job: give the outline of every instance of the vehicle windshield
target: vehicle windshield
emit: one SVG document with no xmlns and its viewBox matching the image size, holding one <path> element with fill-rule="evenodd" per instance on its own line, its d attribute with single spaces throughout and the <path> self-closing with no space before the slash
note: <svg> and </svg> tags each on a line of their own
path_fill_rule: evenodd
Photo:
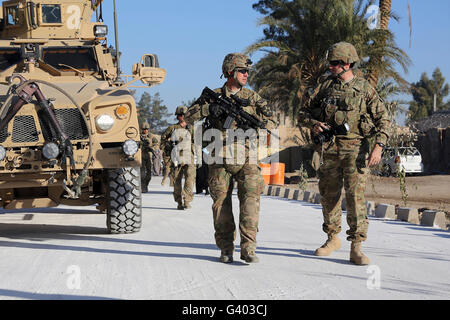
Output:
<svg viewBox="0 0 450 320">
<path fill-rule="evenodd" d="M 45 23 L 60 23 L 62 22 L 61 15 L 61 9 L 59 4 L 43 4 L 41 5 L 42 15 L 42 22 Z"/>
<path fill-rule="evenodd" d="M 420 156 L 420 152 L 415 148 L 399 148 L 399 154 L 405 156 Z"/>
<path fill-rule="evenodd" d="M 383 156 L 386 157 L 395 157 L 396 155 L 403 156 L 421 156 L 421 155 L 418 149 L 414 147 L 400 147 L 396 149 L 394 148 L 386 148 L 383 152 Z"/>
<path fill-rule="evenodd" d="M 12 5 L 14 6 L 9 6 L 5 7 L 6 17 L 6 25 L 12 25 L 10 26 L 20 25 L 19 6 L 20 5 Z"/>
<path fill-rule="evenodd" d="M 93 48 L 81 47 L 71 48 L 63 47 L 65 48 L 57 47 L 42 48 L 42 60 L 47 64 L 61 71 L 73 71 L 73 67 L 74 68 L 80 71 L 87 71 L 98 72 L 98 67 Z"/>
</svg>

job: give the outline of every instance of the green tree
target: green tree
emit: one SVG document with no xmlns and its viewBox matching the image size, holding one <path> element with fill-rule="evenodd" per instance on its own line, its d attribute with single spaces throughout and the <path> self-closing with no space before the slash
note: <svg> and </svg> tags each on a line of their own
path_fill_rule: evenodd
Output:
<svg viewBox="0 0 450 320">
<path fill-rule="evenodd" d="M 388 30 L 389 20 L 391 16 L 391 0 L 379 0 L 379 9 L 380 13 L 379 16 L 380 20 L 379 23 L 379 27 L 377 31 L 380 35 L 377 41 L 374 45 L 379 47 L 384 45 L 386 39 L 389 35 L 387 31 Z M 374 55 L 370 57 L 371 62 L 371 67 L 368 71 L 368 79 L 372 86 L 377 87 L 379 78 L 379 70 L 375 67 L 383 62 L 383 56 L 379 52 L 374 52 Z"/>
<path fill-rule="evenodd" d="M 308 88 L 316 86 L 327 70 L 326 52 L 332 44 L 342 41 L 350 42 L 355 46 L 361 58 L 358 73 L 363 76 L 367 77 L 369 70 L 376 70 L 379 77 L 392 79 L 401 88 L 406 91 L 407 83 L 395 69 L 395 65 L 400 65 L 406 73 L 410 60 L 406 53 L 397 46 L 394 40 L 394 36 L 388 29 L 381 32 L 376 29 L 370 29 L 367 16 L 370 5 L 374 4 L 375 0 L 318 0 L 314 1 L 306 0 L 261 0 L 254 4 L 253 8 L 265 16 L 258 23 L 265 26 L 263 38 L 247 48 L 248 54 L 261 50 L 267 54 L 255 65 L 253 73 L 250 77 L 250 84 L 265 98 L 277 108 L 294 117 Z M 373 56 L 383 57 L 382 63 L 377 63 L 369 58 Z"/>
<path fill-rule="evenodd" d="M 391 80 L 383 79 L 384 78 L 378 80 L 377 91 L 380 97 L 385 101 L 385 103 L 391 122 L 391 127 L 390 136 L 387 144 L 390 146 L 395 146 L 412 145 L 417 139 L 417 131 L 411 126 L 406 130 L 401 128 L 396 122 L 396 118 L 399 113 L 407 115 L 409 111 L 408 109 L 409 101 L 400 100 L 397 96 L 403 92 Z"/>
<path fill-rule="evenodd" d="M 170 115 L 166 106 L 164 105 L 159 93 L 155 93 L 152 97 L 148 92 L 144 92 L 141 97 L 137 104 L 138 114 L 139 123 L 148 122 L 150 125 L 150 131 L 157 133 L 161 133 L 167 128 L 168 124 L 167 119 Z"/>
<path fill-rule="evenodd" d="M 449 93 L 450 88 L 438 67 L 433 72 L 431 80 L 426 73 L 421 74 L 421 80 L 411 85 L 411 92 L 414 100 L 410 102 L 409 121 L 416 121 L 429 117 L 433 112 L 434 104 L 434 95 L 436 95 L 436 111 L 450 109 L 450 102 L 444 103 L 444 99 Z"/>
<path fill-rule="evenodd" d="M 181 105 L 185 106 L 189 108 L 192 105 L 197 101 L 197 98 L 193 98 L 191 99 L 186 101 L 182 100 Z"/>
</svg>

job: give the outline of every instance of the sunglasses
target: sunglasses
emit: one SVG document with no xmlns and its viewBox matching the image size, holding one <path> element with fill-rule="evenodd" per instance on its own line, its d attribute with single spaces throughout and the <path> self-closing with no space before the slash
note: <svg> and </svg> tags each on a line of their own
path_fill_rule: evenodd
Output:
<svg viewBox="0 0 450 320">
<path fill-rule="evenodd" d="M 236 69 L 236 71 L 242 73 L 240 74 L 244 74 L 249 73 L 249 69 Z"/>
<path fill-rule="evenodd" d="M 332 66 L 337 66 L 341 64 L 344 64 L 343 61 L 337 60 L 333 60 L 335 61 L 331 61 L 328 63 Z"/>
</svg>

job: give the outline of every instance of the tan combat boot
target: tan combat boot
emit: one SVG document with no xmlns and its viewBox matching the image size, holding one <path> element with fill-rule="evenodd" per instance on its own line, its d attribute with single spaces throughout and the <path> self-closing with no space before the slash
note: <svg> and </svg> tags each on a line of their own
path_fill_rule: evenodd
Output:
<svg viewBox="0 0 450 320">
<path fill-rule="evenodd" d="M 220 262 L 225 263 L 232 263 L 233 261 L 233 250 L 223 250 L 222 249 L 220 259 L 219 257 Z"/>
<path fill-rule="evenodd" d="M 314 254 L 317 256 L 329 256 L 333 251 L 338 250 L 341 246 L 340 240 L 337 234 L 329 236 L 326 242 L 321 247 L 316 250 Z"/>
<path fill-rule="evenodd" d="M 350 257 L 350 261 L 357 265 L 366 265 L 370 264 L 370 262 L 369 258 L 362 253 L 361 248 L 361 242 L 352 242 L 351 247 Z"/>
<path fill-rule="evenodd" d="M 183 204 L 181 203 L 183 202 L 178 202 L 178 204 L 177 209 L 180 210 L 184 210 L 185 208 Z"/>
<path fill-rule="evenodd" d="M 241 254 L 240 259 L 243 260 L 248 263 L 257 263 L 259 262 L 259 258 L 258 258 L 253 250 L 250 251 L 244 250 L 240 252 L 242 253 Z"/>
<path fill-rule="evenodd" d="M 191 203 L 186 203 L 183 205 L 185 209 L 189 209 L 193 207 L 189 204 Z"/>
</svg>

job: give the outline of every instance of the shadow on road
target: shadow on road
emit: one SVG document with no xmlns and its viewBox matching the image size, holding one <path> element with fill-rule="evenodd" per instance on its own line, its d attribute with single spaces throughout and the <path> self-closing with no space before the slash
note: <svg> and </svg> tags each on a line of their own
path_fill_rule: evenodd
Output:
<svg viewBox="0 0 450 320">
<path fill-rule="evenodd" d="M 155 194 L 161 194 L 170 195 L 168 194 L 172 195 L 174 193 L 171 191 L 159 191 L 149 190 L 146 194 L 154 195 Z"/>
<path fill-rule="evenodd" d="M 291 249 L 281 248 L 276 248 L 260 247 L 255 251 L 258 253 L 266 254 L 271 255 L 278 255 L 296 258 L 302 257 L 300 258 L 303 258 L 320 260 L 324 261 L 324 260 L 341 264 L 345 264 L 347 265 L 352 264 L 347 260 L 343 260 L 330 258 L 328 257 L 319 257 L 314 255 L 314 250 Z M 275 251 L 284 251 L 291 252 L 293 253 L 272 252 Z M 266 251 L 266 250 L 270 250 L 271 251 Z"/>
<path fill-rule="evenodd" d="M 220 252 L 215 244 L 172 242 L 151 241 L 134 239 L 126 239 L 122 237 L 131 235 L 114 235 L 108 234 L 107 228 L 56 225 L 0 223 L 0 239 L 9 238 L 15 241 L 0 240 L 0 247 L 11 248 L 17 248 L 43 250 L 55 250 L 66 251 L 87 252 L 105 254 L 133 255 L 138 256 L 173 258 L 196 259 L 219 263 L 218 257 Z M 59 240 L 78 242 L 83 241 L 92 245 L 96 243 L 112 243 L 137 245 L 140 251 L 132 250 L 123 250 L 108 248 L 96 248 L 85 245 L 72 245 L 48 243 L 44 241 Z M 144 246 L 184 248 L 214 250 L 215 255 L 206 255 L 185 253 L 171 253 L 148 251 Z M 236 266 L 246 265 L 246 264 L 238 262 L 231 265 Z M 25 240 L 30 242 L 21 242 L 16 240 Z"/>
<path fill-rule="evenodd" d="M 22 291 L 15 290 L 1 289 L 0 287 L 0 297 L 5 297 L 35 300 L 121 300 L 119 299 L 114 299 L 106 297 L 88 296 L 73 295 L 57 294 L 52 294 L 34 293 Z"/>
<path fill-rule="evenodd" d="M 57 250 L 66 251 L 89 252 L 111 254 L 130 255 L 171 258 L 187 258 L 204 260 L 214 262 L 218 262 L 218 258 L 220 251 L 214 243 L 196 243 L 174 242 L 155 241 L 135 239 L 129 238 L 136 235 L 133 234 L 111 235 L 106 228 L 102 228 L 85 226 L 52 225 L 42 224 L 0 223 L 0 239 L 5 238 L 13 239 L 14 241 L 0 240 L 0 247 L 11 247 L 42 250 Z M 307 250 L 286 248 L 258 247 L 256 253 L 263 255 L 285 256 L 298 259 L 303 258 L 323 260 L 341 264 L 350 264 L 349 261 L 315 256 L 313 250 Z M 161 250 L 149 251 L 145 248 L 148 247 L 162 247 L 185 248 L 205 250 L 214 250 L 214 255 L 206 255 L 186 253 L 173 253 L 157 252 Z M 96 243 L 102 243 L 108 246 L 108 243 L 123 244 L 138 246 L 138 250 L 120 250 L 115 248 L 95 248 L 90 246 Z M 78 245 L 47 243 L 45 242 L 53 240 L 61 240 L 79 243 L 82 241 L 87 245 Z M 236 266 L 248 265 L 237 260 L 231 265 Z M 240 253 L 240 247 L 236 246 L 236 254 Z M 16 240 L 25 240 L 29 242 L 19 242 Z"/>
<path fill-rule="evenodd" d="M 178 210 L 176 206 L 172 207 L 142 207 L 142 209 L 148 209 L 163 210 L 167 210 L 179 212 L 181 211 L 182 212 L 184 211 Z"/>
<path fill-rule="evenodd" d="M 8 210 L 0 209 L 0 216 L 1 214 L 12 213 L 36 213 L 59 214 L 102 214 L 97 210 L 91 208 L 93 207 L 86 207 L 86 209 L 64 208 L 53 207 L 49 208 L 44 208 L 24 209 L 20 209 Z"/>
</svg>

